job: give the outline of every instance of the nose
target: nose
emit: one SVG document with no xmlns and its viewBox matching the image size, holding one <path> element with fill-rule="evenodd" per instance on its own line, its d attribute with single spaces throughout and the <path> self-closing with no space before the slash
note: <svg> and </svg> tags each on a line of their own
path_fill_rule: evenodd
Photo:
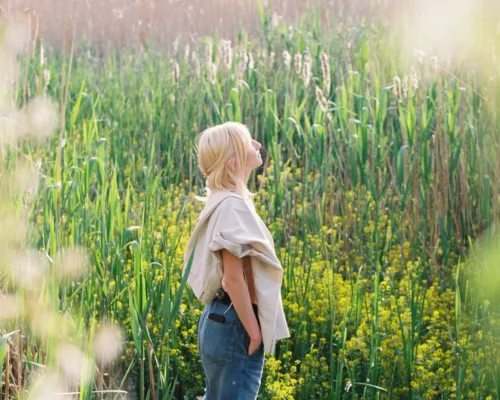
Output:
<svg viewBox="0 0 500 400">
<path fill-rule="evenodd" d="M 254 145 L 256 145 L 256 148 L 259 149 L 261 148 L 261 144 L 258 142 L 254 140 Z"/>
</svg>

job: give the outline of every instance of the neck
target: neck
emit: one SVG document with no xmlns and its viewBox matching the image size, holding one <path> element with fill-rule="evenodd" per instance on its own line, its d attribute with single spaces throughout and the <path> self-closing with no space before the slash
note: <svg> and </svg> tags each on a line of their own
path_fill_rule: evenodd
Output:
<svg viewBox="0 0 500 400">
<path fill-rule="evenodd" d="M 245 197 L 245 193 L 247 192 L 247 185 L 249 177 L 250 172 L 245 172 L 244 176 L 241 180 L 237 181 L 237 186 L 234 191 L 235 193 L 239 194 L 243 197 Z"/>
<path fill-rule="evenodd" d="M 230 190 L 224 189 L 226 190 L 215 189 L 211 190 L 211 194 L 224 191 L 230 191 L 243 197 L 246 197 L 246 188 L 244 187 L 242 188 L 238 188 Z"/>
<path fill-rule="evenodd" d="M 246 197 L 246 194 L 248 190 L 247 187 L 248 180 L 249 178 L 250 172 L 245 172 L 244 178 L 238 181 L 237 183 L 237 187 L 231 191 L 243 197 Z M 221 191 L 220 189 L 213 189 L 211 192 L 213 193 Z"/>
</svg>

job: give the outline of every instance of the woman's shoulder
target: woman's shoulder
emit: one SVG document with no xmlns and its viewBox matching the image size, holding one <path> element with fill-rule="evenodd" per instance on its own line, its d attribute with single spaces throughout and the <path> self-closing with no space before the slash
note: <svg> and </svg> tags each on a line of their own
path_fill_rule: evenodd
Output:
<svg viewBox="0 0 500 400">
<path fill-rule="evenodd" d="M 249 209 L 255 209 L 252 200 L 249 199 L 237 193 L 233 192 L 227 193 L 227 191 L 224 197 L 220 202 L 220 205 L 224 205 L 222 206 L 227 207 L 239 206 L 240 208 Z"/>
<path fill-rule="evenodd" d="M 228 216 L 235 212 L 242 211 L 250 213 L 254 210 L 251 203 L 248 202 L 245 198 L 238 196 L 228 196 L 222 200 L 219 205 L 221 209 L 221 213 L 224 217 L 224 212 Z"/>
</svg>

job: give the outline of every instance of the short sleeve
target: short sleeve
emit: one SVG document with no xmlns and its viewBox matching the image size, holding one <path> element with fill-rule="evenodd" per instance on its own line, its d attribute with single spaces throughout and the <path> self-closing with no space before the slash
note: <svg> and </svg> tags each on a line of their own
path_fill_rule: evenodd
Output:
<svg viewBox="0 0 500 400">
<path fill-rule="evenodd" d="M 215 258 L 221 261 L 221 256 L 219 250 L 225 249 L 240 259 L 246 256 L 252 257 L 252 261 L 259 261 L 255 264 L 260 268 L 264 269 L 266 278 L 281 284 L 283 269 L 275 253 L 274 246 L 259 223 L 259 218 L 256 213 L 252 211 L 243 199 L 234 197 L 223 200 L 219 206 L 221 208 L 215 219 L 213 233 L 208 248 L 212 251 Z"/>
<path fill-rule="evenodd" d="M 209 249 L 214 252 L 223 249 L 227 250 L 237 257 L 241 258 L 256 252 L 261 252 L 266 253 L 273 250 L 272 245 L 267 238 L 258 222 L 257 217 L 243 200 L 234 197 L 223 200 L 219 206 L 221 209 L 217 216 L 214 226 L 212 239 L 209 245 Z"/>
</svg>

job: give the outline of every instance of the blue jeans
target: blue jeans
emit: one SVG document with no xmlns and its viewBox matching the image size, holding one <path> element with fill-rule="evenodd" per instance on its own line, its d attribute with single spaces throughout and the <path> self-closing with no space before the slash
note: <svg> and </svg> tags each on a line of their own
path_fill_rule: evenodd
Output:
<svg viewBox="0 0 500 400">
<path fill-rule="evenodd" d="M 205 400 L 255 400 L 259 390 L 264 363 L 264 347 L 263 342 L 249 357 L 248 350 L 250 338 L 245 329 L 232 304 L 228 305 L 214 299 L 211 303 L 206 305 L 198 324 L 198 348 L 204 371 L 206 381 Z M 221 323 L 208 318 L 209 313 L 225 315 L 225 322 Z"/>
</svg>

